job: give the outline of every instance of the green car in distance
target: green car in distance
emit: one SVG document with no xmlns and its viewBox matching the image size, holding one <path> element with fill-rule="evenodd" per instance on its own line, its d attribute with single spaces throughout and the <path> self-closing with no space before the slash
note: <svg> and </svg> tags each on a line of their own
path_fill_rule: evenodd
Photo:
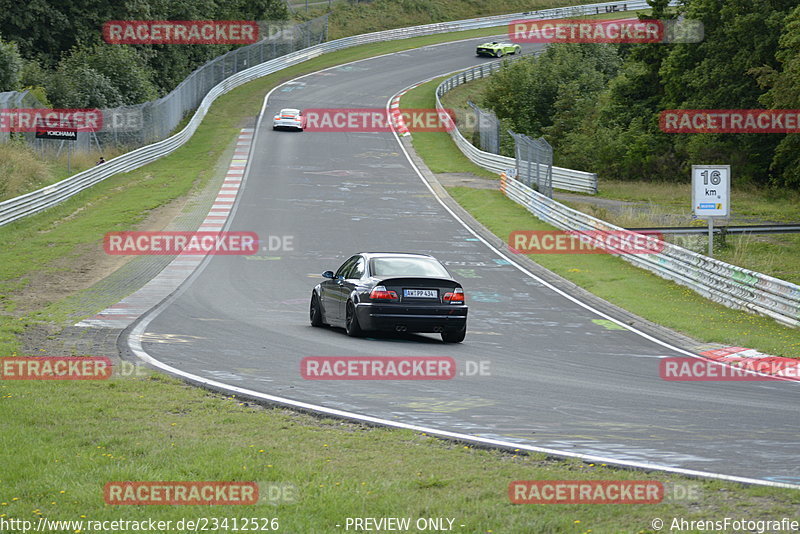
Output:
<svg viewBox="0 0 800 534">
<path fill-rule="evenodd" d="M 501 57 L 504 55 L 509 54 L 513 55 L 521 52 L 520 46 L 512 43 L 499 43 L 495 41 L 479 45 L 476 50 L 476 55 L 481 56 Z"/>
</svg>

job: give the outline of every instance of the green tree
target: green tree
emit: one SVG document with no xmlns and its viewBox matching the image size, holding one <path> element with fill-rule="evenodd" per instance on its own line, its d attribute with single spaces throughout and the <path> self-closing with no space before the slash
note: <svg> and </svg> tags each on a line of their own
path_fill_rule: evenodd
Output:
<svg viewBox="0 0 800 534">
<path fill-rule="evenodd" d="M 71 53 L 60 65 L 60 69 L 86 72 L 80 68 L 88 66 L 94 71 L 106 78 L 120 96 L 122 104 L 129 105 L 141 103 L 157 98 L 158 92 L 155 86 L 150 79 L 150 71 L 147 67 L 145 60 L 131 47 L 124 45 L 96 45 L 87 49 L 75 48 Z"/>
<path fill-rule="evenodd" d="M 605 85 L 616 73 L 621 63 L 616 47 L 592 44 L 561 44 L 551 46 L 539 57 L 516 61 L 507 65 L 503 70 L 491 77 L 481 105 L 493 109 L 498 117 L 508 119 L 516 132 L 537 137 L 549 132 L 554 135 L 576 122 L 581 112 L 575 108 L 595 98 Z"/>
<path fill-rule="evenodd" d="M 766 0 L 755 3 L 745 0 L 685 0 L 676 11 L 668 11 L 668 0 L 649 0 L 654 18 L 665 19 L 681 16 L 704 23 L 705 41 L 698 43 L 622 45 L 615 52 L 622 65 L 598 52 L 612 47 L 576 48 L 553 46 L 538 60 L 508 67 L 491 81 L 483 104 L 493 107 L 499 115 L 511 121 L 515 130 L 533 135 L 545 134 L 555 149 L 555 158 L 559 164 L 596 172 L 612 178 L 686 180 L 691 163 L 730 163 L 737 180 L 764 184 L 777 179 L 800 186 L 800 141 L 796 135 L 754 134 L 665 134 L 658 129 L 659 112 L 672 108 L 729 109 L 769 107 L 800 108 L 800 15 L 795 0 Z M 592 50 L 592 57 L 581 56 L 576 50 Z"/>
<path fill-rule="evenodd" d="M 664 109 L 680 108 L 693 109 L 739 109 L 760 107 L 759 99 L 763 89 L 759 86 L 757 71 L 765 67 L 778 68 L 778 62 L 775 56 L 781 31 L 787 14 L 796 4 L 796 0 L 764 0 L 757 2 L 746 0 L 691 0 L 687 5 L 686 17 L 703 21 L 705 29 L 705 39 L 702 43 L 674 45 L 668 57 L 664 60 L 660 73 L 665 89 L 662 105 Z M 675 150 L 685 155 L 686 166 L 695 163 L 730 163 L 735 180 L 764 184 L 770 181 L 770 163 L 780 138 L 771 134 L 676 134 L 673 141 Z"/>
<path fill-rule="evenodd" d="M 49 99 L 55 108 L 105 108 L 123 105 L 123 98 L 113 82 L 104 75 L 86 65 L 78 65 L 77 67 L 67 66 L 62 62 L 55 74 L 50 77 L 45 87 Z"/>
<path fill-rule="evenodd" d="M 625 52 L 623 64 L 594 109 L 586 115 L 579 127 L 567 133 L 561 148 L 560 160 L 567 164 L 618 179 L 643 180 L 656 180 L 681 176 L 681 164 L 673 146 L 674 137 L 659 131 L 658 118 L 664 96 L 664 83 L 660 74 L 663 62 L 675 45 L 654 42 L 653 44 L 621 45 L 621 51 Z M 666 20 L 674 20 L 680 13 L 668 11 L 669 0 L 647 0 L 652 9 L 650 14 L 639 18 Z"/>
<path fill-rule="evenodd" d="M 38 61 L 34 60 L 24 60 L 20 75 L 20 83 L 23 87 L 44 86 L 50 73 L 42 68 Z"/>
<path fill-rule="evenodd" d="M 15 43 L 5 42 L 0 39 L 0 91 L 10 91 L 18 89 L 23 63 L 21 56 Z"/>
<path fill-rule="evenodd" d="M 763 87 L 770 89 L 760 97 L 761 104 L 773 109 L 800 109 L 800 5 L 786 17 L 783 31 L 779 39 L 779 48 L 775 56 L 780 65 L 780 70 L 770 67 L 763 67 L 754 71 Z M 800 134 L 787 134 L 779 143 L 775 150 L 771 166 L 774 184 L 796 188 L 800 188 Z"/>
<path fill-rule="evenodd" d="M 289 18 L 284 0 L 127 0 L 120 2 L 105 0 L 25 0 L 0 0 L 0 33 L 18 45 L 23 58 L 38 60 L 46 70 L 56 70 L 60 62 L 74 49 L 94 50 L 96 46 L 111 48 L 115 46 L 134 49 L 152 72 L 147 77 L 161 95 L 170 91 L 191 72 L 214 57 L 234 48 L 234 45 L 138 45 L 131 47 L 120 45 L 109 45 L 102 42 L 102 24 L 111 20 L 282 20 Z M 118 76 L 106 76 L 112 83 Z M 124 91 L 126 100 L 130 98 L 130 91 Z M 141 90 L 143 85 L 137 84 L 137 90 Z"/>
</svg>

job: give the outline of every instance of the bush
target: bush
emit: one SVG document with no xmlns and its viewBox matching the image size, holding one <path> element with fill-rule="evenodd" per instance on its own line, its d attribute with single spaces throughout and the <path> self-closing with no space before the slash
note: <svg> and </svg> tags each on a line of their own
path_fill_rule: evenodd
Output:
<svg viewBox="0 0 800 534">
<path fill-rule="evenodd" d="M 537 137 L 549 132 L 556 135 L 563 130 L 574 128 L 581 118 L 581 112 L 576 110 L 595 100 L 607 83 L 618 72 L 621 62 L 617 47 L 589 44 L 564 44 L 550 46 L 542 56 L 510 62 L 503 70 L 491 77 L 481 105 L 493 109 L 499 118 L 508 119 L 515 132 Z"/>
<path fill-rule="evenodd" d="M 22 66 L 22 59 L 15 43 L 10 43 L 0 40 L 0 91 L 12 91 L 18 89 Z"/>
<path fill-rule="evenodd" d="M 131 105 L 155 99 L 158 95 L 145 62 L 133 47 L 122 45 L 97 45 L 89 49 L 73 49 L 69 57 L 62 62 L 60 68 L 67 72 L 74 71 L 79 72 L 87 67 L 103 77 L 116 91 L 121 105 Z"/>
<path fill-rule="evenodd" d="M 122 95 L 110 79 L 90 67 L 82 65 L 76 66 L 67 66 L 62 64 L 56 72 L 48 81 L 46 87 L 47 94 L 53 106 L 57 108 L 99 108 L 116 107 L 123 104 Z"/>
</svg>

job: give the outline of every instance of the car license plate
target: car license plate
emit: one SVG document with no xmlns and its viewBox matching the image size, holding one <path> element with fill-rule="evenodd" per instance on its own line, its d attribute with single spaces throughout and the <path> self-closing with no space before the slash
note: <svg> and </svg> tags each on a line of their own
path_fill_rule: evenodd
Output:
<svg viewBox="0 0 800 534">
<path fill-rule="evenodd" d="M 438 298 L 438 291 L 434 289 L 404 289 L 403 297 L 416 298 Z"/>
</svg>

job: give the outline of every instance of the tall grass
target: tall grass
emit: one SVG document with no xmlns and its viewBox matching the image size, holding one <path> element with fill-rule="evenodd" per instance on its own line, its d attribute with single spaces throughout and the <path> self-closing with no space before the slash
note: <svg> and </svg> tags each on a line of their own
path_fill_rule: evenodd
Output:
<svg viewBox="0 0 800 534">
<path fill-rule="evenodd" d="M 94 166 L 102 155 L 107 161 L 127 151 L 125 147 L 116 147 L 100 149 L 95 148 L 87 152 L 74 152 L 68 156 L 66 149 L 59 152 L 52 150 L 40 152 L 19 139 L 0 145 L 0 201 L 7 200 L 51 184 Z"/>
<path fill-rule="evenodd" d="M 0 144 L 0 200 L 4 200 L 35 189 L 47 183 L 53 172 L 52 165 L 40 159 L 36 152 L 29 147 L 24 142 L 16 141 Z"/>
</svg>

